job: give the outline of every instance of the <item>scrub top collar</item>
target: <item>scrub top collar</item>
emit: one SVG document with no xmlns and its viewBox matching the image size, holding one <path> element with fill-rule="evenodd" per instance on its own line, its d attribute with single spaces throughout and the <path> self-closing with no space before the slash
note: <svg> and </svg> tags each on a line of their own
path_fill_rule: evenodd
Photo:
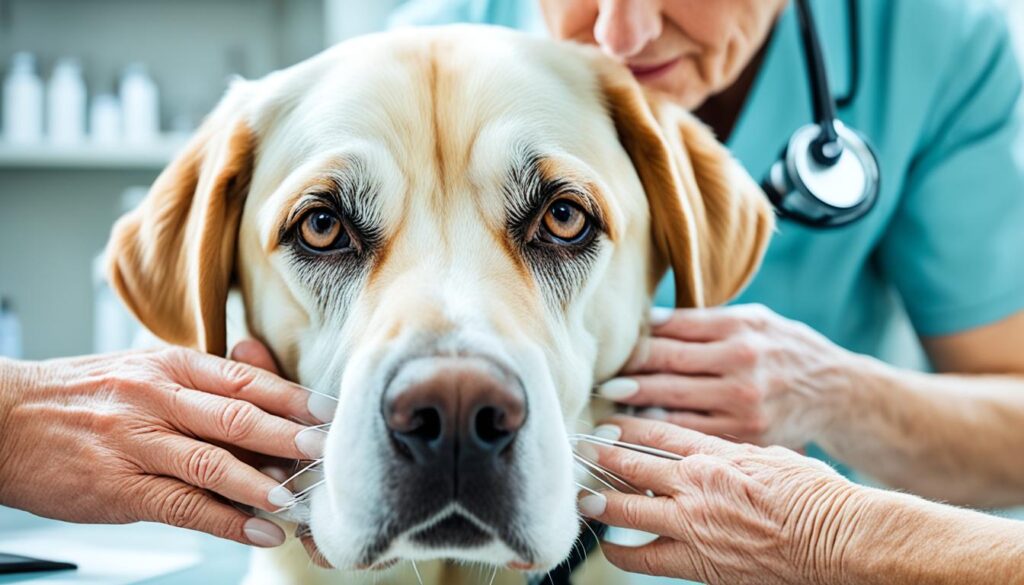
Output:
<svg viewBox="0 0 1024 585">
<path fill-rule="evenodd" d="M 813 121 L 806 70 L 794 7 L 790 4 L 779 17 L 770 39 L 762 64 L 740 113 L 733 131 L 726 144 L 755 180 L 760 181 L 796 129 Z M 847 29 L 846 2 L 813 2 L 815 19 L 823 45 L 827 71 L 834 96 L 845 95 L 849 85 L 849 39 Z M 855 102 L 850 108 L 838 110 L 838 117 L 845 121 Z M 766 142 L 776 144 L 770 149 L 765 149 Z"/>
</svg>

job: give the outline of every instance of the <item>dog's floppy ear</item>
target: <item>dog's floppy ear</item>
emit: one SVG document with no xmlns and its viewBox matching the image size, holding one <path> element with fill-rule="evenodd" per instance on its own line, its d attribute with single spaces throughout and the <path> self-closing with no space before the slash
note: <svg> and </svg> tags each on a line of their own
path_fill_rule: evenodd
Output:
<svg viewBox="0 0 1024 585">
<path fill-rule="evenodd" d="M 629 154 L 647 195 L 652 219 L 652 236 L 659 256 L 656 274 L 660 279 L 667 262 L 674 270 L 677 307 L 696 307 L 722 304 L 739 294 L 758 268 L 774 225 L 774 215 L 764 193 L 702 123 L 681 107 L 662 97 L 646 95 L 625 68 L 605 66 L 601 79 L 605 98 L 621 142 Z"/>
<path fill-rule="evenodd" d="M 113 287 L 143 325 L 166 341 L 221 355 L 226 353 L 225 303 L 231 283 L 238 226 L 251 175 L 255 136 L 244 118 L 242 88 L 235 87 L 208 118 L 178 156 L 160 175 L 139 207 L 115 223 L 107 250 L 109 279 Z"/>
</svg>

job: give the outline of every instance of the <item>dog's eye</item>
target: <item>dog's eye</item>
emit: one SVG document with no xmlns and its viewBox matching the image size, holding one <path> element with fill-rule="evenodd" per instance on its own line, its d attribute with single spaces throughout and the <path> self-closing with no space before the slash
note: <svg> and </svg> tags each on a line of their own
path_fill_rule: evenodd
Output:
<svg viewBox="0 0 1024 585">
<path fill-rule="evenodd" d="M 350 238 L 340 218 L 331 210 L 321 208 L 310 211 L 300 220 L 299 235 L 302 242 L 306 247 L 314 251 L 322 252 L 347 248 L 351 245 Z"/>
<path fill-rule="evenodd" d="M 575 243 L 583 239 L 589 232 L 591 223 L 588 215 L 575 203 L 566 199 L 560 199 L 551 204 L 543 216 L 541 234 L 545 239 L 558 243 Z"/>
</svg>

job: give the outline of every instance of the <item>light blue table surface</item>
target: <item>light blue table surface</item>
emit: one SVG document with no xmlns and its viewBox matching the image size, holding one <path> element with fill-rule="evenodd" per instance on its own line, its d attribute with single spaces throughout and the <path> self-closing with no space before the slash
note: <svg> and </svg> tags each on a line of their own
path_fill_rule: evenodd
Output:
<svg viewBox="0 0 1024 585">
<path fill-rule="evenodd" d="M 16 510 L 0 507 L 0 541 L 10 541 L 45 530 L 57 530 L 70 539 L 128 555 L 134 553 L 166 553 L 199 556 L 199 563 L 171 573 L 129 582 L 151 585 L 192 585 L 207 584 L 228 585 L 241 582 L 247 568 L 249 556 L 248 547 L 191 531 L 149 523 L 139 523 L 128 525 L 77 525 L 41 518 Z M 15 583 L 29 583 L 45 585 L 57 578 L 62 583 L 86 583 L 97 585 L 107 580 L 90 579 L 71 571 L 53 572 L 0 576 L 0 585 Z M 46 560 L 62 560 L 55 556 Z"/>
</svg>

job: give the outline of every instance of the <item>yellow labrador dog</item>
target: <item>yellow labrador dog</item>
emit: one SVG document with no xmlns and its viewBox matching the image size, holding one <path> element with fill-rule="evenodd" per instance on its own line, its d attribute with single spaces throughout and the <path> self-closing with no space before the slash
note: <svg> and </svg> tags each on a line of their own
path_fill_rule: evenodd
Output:
<svg viewBox="0 0 1024 585">
<path fill-rule="evenodd" d="M 336 572 L 314 567 L 295 538 L 280 549 L 257 551 L 249 582 L 284 583 L 354 582 L 356 571 L 415 559 L 425 582 L 489 581 L 491 567 L 502 567 L 496 582 L 523 582 L 523 575 L 542 575 L 566 558 L 580 533 L 571 437 L 590 416 L 591 388 L 621 369 L 643 330 L 654 287 L 669 266 L 674 269 L 678 306 L 721 304 L 738 292 L 758 266 L 774 219 L 759 188 L 698 121 L 668 101 L 645 95 L 626 69 L 581 46 L 558 43 L 492 27 L 457 26 L 387 33 L 352 40 L 261 80 L 236 82 L 181 155 L 165 170 L 140 208 L 118 221 L 110 247 L 112 283 L 143 324 L 167 341 L 223 355 L 226 350 L 225 301 L 231 287 L 241 288 L 248 328 L 271 347 L 287 377 L 338 399 L 338 413 L 329 434 L 322 483 L 309 493 L 307 533 Z M 368 583 L 415 582 L 409 562 L 365 576 Z M 609 582 L 592 571 L 575 582 Z"/>
</svg>

